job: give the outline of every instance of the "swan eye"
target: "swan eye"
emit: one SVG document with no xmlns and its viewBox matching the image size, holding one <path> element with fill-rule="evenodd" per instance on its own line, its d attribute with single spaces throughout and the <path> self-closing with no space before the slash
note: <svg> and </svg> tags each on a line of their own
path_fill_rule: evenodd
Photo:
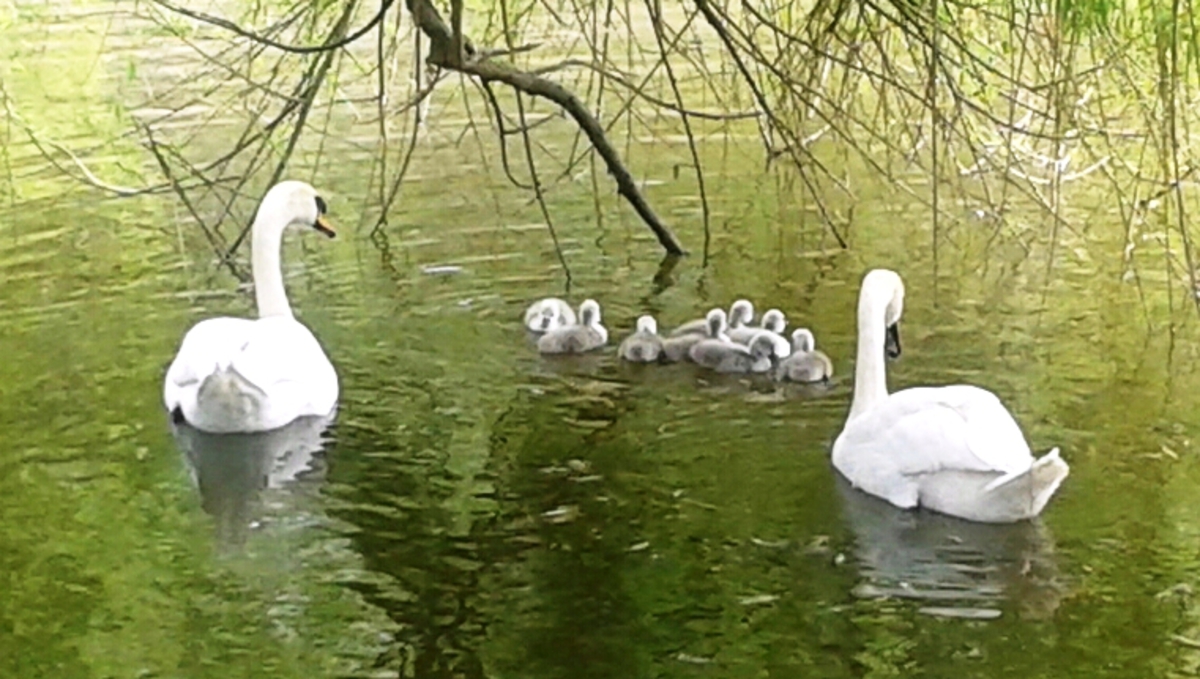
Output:
<svg viewBox="0 0 1200 679">
<path fill-rule="evenodd" d="M 327 206 L 324 200 L 319 196 L 315 196 L 315 200 L 317 208 L 318 214 L 322 215 L 326 214 L 327 210 Z"/>
</svg>

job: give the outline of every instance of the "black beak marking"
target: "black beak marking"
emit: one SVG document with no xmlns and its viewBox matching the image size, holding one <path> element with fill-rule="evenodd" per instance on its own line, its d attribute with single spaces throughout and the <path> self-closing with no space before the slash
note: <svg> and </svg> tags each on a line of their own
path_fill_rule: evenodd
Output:
<svg viewBox="0 0 1200 679">
<path fill-rule="evenodd" d="M 886 357 L 890 359 L 895 359 L 899 358 L 902 352 L 900 338 L 898 323 L 888 326 L 886 333 L 885 350 Z"/>
<path fill-rule="evenodd" d="M 327 210 L 327 206 L 324 200 L 319 196 L 315 196 L 315 199 L 318 215 L 313 225 L 314 229 L 330 238 L 336 237 L 336 232 L 326 216 Z"/>
</svg>

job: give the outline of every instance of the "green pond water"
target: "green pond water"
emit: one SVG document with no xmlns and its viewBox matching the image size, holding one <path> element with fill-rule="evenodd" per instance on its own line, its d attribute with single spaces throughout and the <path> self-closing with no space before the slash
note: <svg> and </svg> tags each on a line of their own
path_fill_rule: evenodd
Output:
<svg viewBox="0 0 1200 679">
<path fill-rule="evenodd" d="M 1139 258 L 1134 277 L 1121 259 L 1125 223 L 1102 193 L 1074 197 L 1071 230 L 1018 205 L 999 235 L 966 204 L 934 234 L 926 205 L 861 178 L 848 250 L 838 250 L 786 170 L 764 170 L 754 136 L 710 135 L 702 145 L 713 211 L 713 238 L 706 262 L 694 182 L 671 167 L 689 161 L 686 143 L 661 140 L 623 147 L 653 202 L 694 254 L 660 270 L 658 248 L 602 175 L 599 220 L 588 180 L 562 184 L 547 196 L 571 273 L 569 287 L 537 210 L 451 121 L 423 141 L 382 240 L 371 238 L 370 157 L 332 142 L 320 161 L 301 154 L 293 173 L 318 185 L 342 234 L 337 240 L 293 234 L 285 244 L 285 272 L 293 306 L 325 346 L 342 378 L 340 411 L 328 432 L 305 422 L 268 435 L 218 438 L 172 428 L 161 404 L 162 375 L 188 326 L 209 315 L 254 313 L 250 289 L 218 264 L 192 217 L 173 193 L 121 199 L 61 177 L 12 126 L 6 138 L 0 239 L 0 677 L 522 677 L 1176 677 L 1200 671 L 1200 615 L 1191 596 L 1200 563 L 1200 468 L 1193 440 L 1200 426 L 1196 312 L 1156 255 Z M 1008 404 L 1038 452 L 1059 445 L 1072 473 L 1039 522 L 981 527 L 922 512 L 902 512 L 847 489 L 827 460 L 851 399 L 857 282 L 874 266 L 893 267 L 905 277 L 904 357 L 889 365 L 890 388 L 966 381 L 993 389 Z M 612 348 L 578 359 L 539 358 L 519 320 L 529 301 L 545 295 L 599 299 L 616 345 L 644 312 L 668 327 L 743 295 L 811 329 L 836 366 L 830 386 L 785 389 L 764 380 L 714 376 L 687 365 L 637 367 L 621 364 Z M 45 53 L 23 42 L 24 69 L 4 70 L 6 86 L 31 126 L 78 149 L 112 138 L 121 123 L 105 102 L 128 99 L 123 59 L 98 60 L 92 72 L 64 70 L 100 38 Z M 48 71 L 89 84 L 82 109 L 49 97 Z M 152 177 L 155 162 L 132 144 L 100 165 L 139 164 Z M 538 130 L 544 143 L 566 149 L 573 139 L 566 121 Z M 219 150 L 233 135 L 216 125 L 194 143 Z M 255 207 L 249 195 L 223 229 L 230 238 Z M 216 202 L 199 202 L 205 218 L 216 217 Z"/>
</svg>

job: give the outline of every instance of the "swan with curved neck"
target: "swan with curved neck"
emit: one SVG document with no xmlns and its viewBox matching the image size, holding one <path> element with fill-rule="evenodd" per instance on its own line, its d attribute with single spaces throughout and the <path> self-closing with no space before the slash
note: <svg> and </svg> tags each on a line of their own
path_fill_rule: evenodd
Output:
<svg viewBox="0 0 1200 679">
<path fill-rule="evenodd" d="M 888 394 L 884 357 L 900 355 L 898 324 L 903 310 L 904 288 L 901 278 L 893 271 L 881 269 L 869 272 L 863 279 L 858 308 L 858 342 L 853 400 L 847 420 L 832 449 L 832 463 L 856 487 L 902 508 L 922 507 L 969 520 L 1000 523 L 1032 518 L 1042 511 L 1070 471 L 1056 447 L 1036 460 L 1017 423 L 995 394 L 973 385 L 911 388 Z"/>
<path fill-rule="evenodd" d="M 332 238 L 335 233 L 325 217 L 326 203 L 309 184 L 297 181 L 283 181 L 271 188 L 260 203 L 252 227 L 252 268 L 259 319 L 223 317 L 204 320 L 189 329 L 169 369 L 164 383 L 164 402 L 173 417 L 203 431 L 222 433 L 265 431 L 281 427 L 302 416 L 331 414 L 338 398 L 337 374 L 325 353 L 308 328 L 295 319 L 284 288 L 280 260 L 283 232 L 292 225 L 312 228 Z"/>
</svg>

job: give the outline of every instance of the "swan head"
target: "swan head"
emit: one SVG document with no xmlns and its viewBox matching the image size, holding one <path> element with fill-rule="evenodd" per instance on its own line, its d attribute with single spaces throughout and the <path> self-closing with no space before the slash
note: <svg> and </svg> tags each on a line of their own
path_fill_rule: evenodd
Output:
<svg viewBox="0 0 1200 679">
<path fill-rule="evenodd" d="M 657 325 L 655 320 L 652 316 L 644 315 L 638 318 L 636 326 L 637 332 L 649 334 L 657 334 Z"/>
<path fill-rule="evenodd" d="M 773 357 L 775 353 L 775 344 L 773 339 L 768 332 L 760 331 L 753 336 L 748 344 L 748 348 L 752 355 L 757 359 Z"/>
<path fill-rule="evenodd" d="M 727 319 L 725 311 L 719 308 L 715 308 L 706 313 L 706 327 L 708 337 L 713 338 L 721 337 L 725 333 L 727 326 Z"/>
<path fill-rule="evenodd" d="M 806 328 L 798 328 L 792 332 L 791 336 L 793 352 L 799 354 L 812 352 L 815 347 L 815 340 L 811 331 Z"/>
<path fill-rule="evenodd" d="M 888 358 L 898 358 L 901 354 L 901 348 L 898 324 L 902 315 L 905 291 L 902 279 L 896 272 L 886 269 L 876 269 L 867 273 L 863 281 L 859 307 L 860 325 L 865 317 L 870 318 L 879 315 L 878 305 L 884 305 L 883 314 L 886 329 L 885 352 Z"/>
<path fill-rule="evenodd" d="M 786 318 L 782 311 L 773 308 L 764 313 L 762 318 L 761 327 L 777 334 L 782 334 L 786 327 Z"/>
<path fill-rule="evenodd" d="M 327 209 L 326 203 L 313 187 L 305 182 L 294 180 L 288 180 L 277 183 L 269 190 L 260 203 L 257 214 L 257 218 L 268 217 L 282 229 L 294 225 L 298 225 L 314 229 L 331 238 L 337 235 L 326 215 Z"/>
<path fill-rule="evenodd" d="M 753 305 L 750 301 L 743 299 L 738 299 L 731 306 L 728 318 L 728 327 L 737 328 L 750 323 L 754 314 L 754 309 Z"/>
<path fill-rule="evenodd" d="M 599 304 L 593 299 L 587 299 L 581 304 L 579 313 L 581 325 L 590 326 L 599 324 L 601 320 L 601 312 Z"/>
</svg>

